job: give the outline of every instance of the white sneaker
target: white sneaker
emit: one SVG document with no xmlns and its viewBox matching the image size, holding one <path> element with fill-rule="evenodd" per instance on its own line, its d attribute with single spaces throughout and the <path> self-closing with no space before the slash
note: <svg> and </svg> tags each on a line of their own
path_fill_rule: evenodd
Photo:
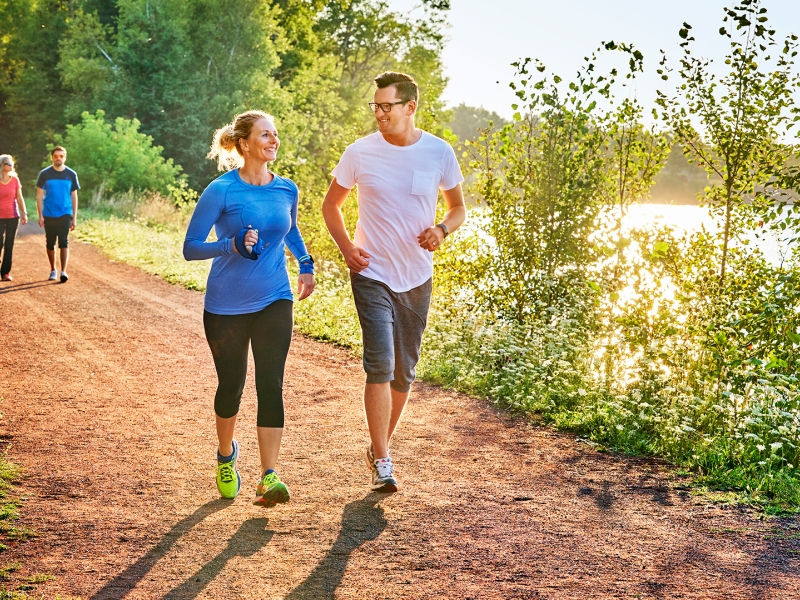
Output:
<svg viewBox="0 0 800 600">
<path fill-rule="evenodd" d="M 56 270 L 52 270 L 48 279 L 49 280 L 53 281 L 57 280 L 58 276 L 57 277 L 57 272 Z"/>
<path fill-rule="evenodd" d="M 61 271 L 60 279 L 61 283 L 65 283 L 67 282 L 69 278 L 66 272 L 67 271 Z"/>
<path fill-rule="evenodd" d="M 373 469 L 375 459 L 374 454 L 372 443 L 370 443 L 366 451 L 365 457 L 365 461 L 368 469 L 371 470 Z M 390 459 L 391 457 L 390 451 L 388 455 Z"/>
<path fill-rule="evenodd" d="M 372 472 L 372 481 L 371 490 L 382 493 L 395 493 L 398 489 L 398 485 L 394 475 L 394 466 L 390 457 L 378 459 L 374 461 Z"/>
</svg>

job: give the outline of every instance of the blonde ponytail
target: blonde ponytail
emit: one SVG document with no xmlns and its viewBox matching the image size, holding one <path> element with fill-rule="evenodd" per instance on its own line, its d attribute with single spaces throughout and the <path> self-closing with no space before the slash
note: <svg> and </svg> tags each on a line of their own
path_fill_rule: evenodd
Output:
<svg viewBox="0 0 800 600">
<path fill-rule="evenodd" d="M 216 159 L 219 170 L 230 170 L 241 167 L 244 163 L 242 151 L 239 144 L 239 140 L 248 138 L 255 122 L 264 117 L 274 123 L 274 117 L 262 111 L 253 110 L 237 115 L 232 122 L 217 130 L 214 135 L 210 151 L 207 156 L 210 160 Z"/>
</svg>

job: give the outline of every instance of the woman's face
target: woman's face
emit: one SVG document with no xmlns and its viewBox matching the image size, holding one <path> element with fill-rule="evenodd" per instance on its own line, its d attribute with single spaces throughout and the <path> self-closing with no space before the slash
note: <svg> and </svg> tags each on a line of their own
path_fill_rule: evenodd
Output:
<svg viewBox="0 0 800 600">
<path fill-rule="evenodd" d="M 4 162 L 2 167 L 2 171 L 3 175 L 7 175 L 9 173 L 13 171 L 14 167 L 13 162 L 9 163 L 10 162 Z"/>
<path fill-rule="evenodd" d="M 277 152 L 280 145 L 280 141 L 278 137 L 278 133 L 273 122 L 267 118 L 262 118 L 255 122 L 249 136 L 244 144 L 239 143 L 243 148 L 246 159 L 251 158 L 259 161 L 272 162 L 277 159 Z"/>
</svg>

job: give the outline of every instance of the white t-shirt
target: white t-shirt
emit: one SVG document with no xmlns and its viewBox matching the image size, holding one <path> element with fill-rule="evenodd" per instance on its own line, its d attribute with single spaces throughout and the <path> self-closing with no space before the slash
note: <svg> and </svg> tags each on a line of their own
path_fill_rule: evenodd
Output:
<svg viewBox="0 0 800 600">
<path fill-rule="evenodd" d="M 433 274 L 432 253 L 420 247 L 417 238 L 423 231 L 434 225 L 438 190 L 449 190 L 464 181 L 453 148 L 442 139 L 423 131 L 419 141 L 409 146 L 398 146 L 388 143 L 379 131 L 360 139 L 347 148 L 332 173 L 339 185 L 349 189 L 357 185 L 359 217 L 353 242 L 370 255 L 369 266 L 361 272 L 363 276 L 380 281 L 396 292 L 405 292 L 426 282 Z"/>
</svg>

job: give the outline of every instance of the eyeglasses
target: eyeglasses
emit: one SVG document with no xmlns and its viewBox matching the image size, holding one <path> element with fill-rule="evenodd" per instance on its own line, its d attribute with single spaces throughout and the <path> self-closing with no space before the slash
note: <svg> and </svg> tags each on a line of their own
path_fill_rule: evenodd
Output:
<svg viewBox="0 0 800 600">
<path fill-rule="evenodd" d="M 4 162 L 3 165 L 5 165 L 9 166 L 13 168 L 14 166 L 14 164 L 10 162 Z"/>
<path fill-rule="evenodd" d="M 379 106 L 383 113 L 387 113 L 391 111 L 393 106 L 401 104 L 405 104 L 409 101 L 397 101 L 399 102 L 387 103 L 380 103 L 372 102 L 368 103 L 370 108 L 373 112 L 377 112 L 377 109 Z"/>
</svg>

